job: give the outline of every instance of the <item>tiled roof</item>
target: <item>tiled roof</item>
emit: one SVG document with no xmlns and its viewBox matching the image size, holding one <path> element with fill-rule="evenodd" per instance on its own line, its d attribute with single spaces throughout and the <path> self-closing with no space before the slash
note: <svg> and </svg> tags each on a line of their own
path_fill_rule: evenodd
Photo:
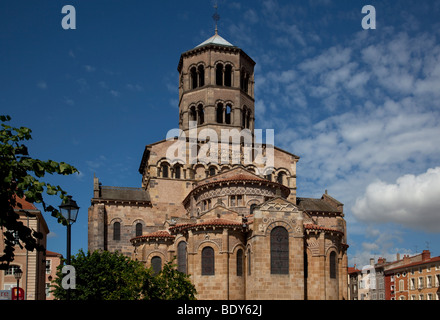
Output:
<svg viewBox="0 0 440 320">
<path fill-rule="evenodd" d="M 308 230 L 317 230 L 333 232 L 342 233 L 340 234 L 344 233 L 336 229 L 325 227 L 319 226 L 315 224 L 304 224 L 304 228 Z"/>
<path fill-rule="evenodd" d="M 207 228 L 210 227 L 241 227 L 243 223 L 236 221 L 220 218 L 215 218 L 217 219 L 212 219 L 198 223 L 194 224 L 185 224 L 177 225 L 169 229 L 173 232 L 173 231 L 177 231 L 177 232 L 189 229 Z"/>
<path fill-rule="evenodd" d="M 202 183 L 194 188 L 185 198 L 182 202 L 185 204 L 189 199 L 191 194 L 193 194 L 199 190 L 207 187 L 225 183 L 241 183 L 245 182 L 254 183 L 259 183 L 267 185 L 273 187 L 282 189 L 285 195 L 287 195 L 291 192 L 289 188 L 281 184 L 249 174 L 249 175 L 241 173 L 230 177 L 226 177 L 222 179 L 214 180 L 208 180 L 209 182 Z"/>
<path fill-rule="evenodd" d="M 142 188 L 120 187 L 100 186 L 100 193 L 99 200 L 128 201 L 149 202 L 150 198 L 149 194 L 146 190 Z"/>
<path fill-rule="evenodd" d="M 173 239 L 176 237 L 175 236 L 170 234 L 167 230 L 159 230 L 161 231 L 157 231 L 144 235 L 135 237 L 130 240 L 132 242 L 139 242 L 143 240 L 143 239 L 147 240 L 148 239 Z"/>
<path fill-rule="evenodd" d="M 438 256 L 436 257 L 430 258 L 425 260 L 419 261 L 414 262 L 398 266 L 387 270 L 387 272 L 390 271 L 412 267 L 420 265 L 427 264 L 435 262 L 440 262 L 440 256 Z"/>
<path fill-rule="evenodd" d="M 306 198 L 302 198 L 298 197 L 297 200 L 297 204 L 302 210 L 310 212 L 339 212 L 338 209 L 332 206 L 328 203 L 322 199 Z"/>
<path fill-rule="evenodd" d="M 19 204 L 21 204 L 21 208 L 17 205 L 16 205 L 14 209 L 18 210 L 22 209 L 25 210 L 38 210 L 35 206 L 35 205 L 25 200 L 26 199 L 16 197 L 16 203 Z"/>
</svg>

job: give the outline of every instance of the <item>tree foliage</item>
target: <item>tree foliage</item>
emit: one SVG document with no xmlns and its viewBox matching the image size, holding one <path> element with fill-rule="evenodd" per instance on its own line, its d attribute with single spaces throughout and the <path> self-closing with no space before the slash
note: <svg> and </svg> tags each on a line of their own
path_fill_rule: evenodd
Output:
<svg viewBox="0 0 440 320">
<path fill-rule="evenodd" d="M 195 299 L 196 290 L 194 286 L 189 280 L 188 276 L 176 270 L 171 262 L 165 264 L 163 269 L 159 274 L 155 275 L 151 268 L 145 268 L 142 262 L 133 260 L 118 252 L 112 253 L 105 251 L 97 250 L 92 253 L 80 250 L 77 255 L 72 256 L 71 260 L 71 264 L 75 269 L 75 282 L 76 288 L 70 290 L 70 300 L 156 300 L 160 299 L 175 300 L 190 300 Z M 62 264 L 58 268 L 57 277 L 53 282 L 53 292 L 56 299 L 62 300 L 66 298 L 66 290 L 62 288 Z"/>
<path fill-rule="evenodd" d="M 42 194 L 53 195 L 58 195 L 63 201 L 67 200 L 67 193 L 59 186 L 55 186 L 40 180 L 47 174 L 69 175 L 78 172 L 76 168 L 64 162 L 59 163 L 51 160 L 45 161 L 34 159 L 29 155 L 28 149 L 23 142 L 31 139 L 31 129 L 25 127 L 15 128 L 6 124 L 12 119 L 8 116 L 0 116 L 1 125 L 0 134 L 0 227 L 4 232 L 4 238 L 5 248 L 3 253 L 0 257 L 0 269 L 6 269 L 13 260 L 16 242 L 13 233 L 17 234 L 20 240 L 18 244 L 21 248 L 25 247 L 28 251 L 39 250 L 45 250 L 45 248 L 38 244 L 38 240 L 42 237 L 41 233 L 31 230 L 19 220 L 19 214 L 13 209 L 18 208 L 28 216 L 33 215 L 22 208 L 21 204 L 16 201 L 17 197 L 24 198 L 31 203 L 40 203 L 46 212 L 50 212 L 53 217 L 57 218 L 59 223 L 67 223 L 59 211 L 51 206 L 47 206 Z"/>
<path fill-rule="evenodd" d="M 195 300 L 196 290 L 194 285 L 190 281 L 188 275 L 178 271 L 172 261 L 166 263 L 160 273 L 155 276 L 146 277 L 143 288 L 144 299 L 149 300 Z"/>
</svg>

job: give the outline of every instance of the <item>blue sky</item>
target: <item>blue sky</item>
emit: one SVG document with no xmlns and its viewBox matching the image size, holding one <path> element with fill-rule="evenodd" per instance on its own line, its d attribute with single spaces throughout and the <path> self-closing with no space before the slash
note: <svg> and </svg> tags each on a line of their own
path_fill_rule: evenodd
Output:
<svg viewBox="0 0 440 320">
<path fill-rule="evenodd" d="M 307 1 L 231 1 L 219 0 L 219 34 L 233 44 L 241 48 L 255 60 L 256 128 L 275 129 L 275 145 L 301 157 L 297 170 L 298 196 L 319 198 L 325 190 L 343 203 L 348 227 L 349 264 L 365 265 L 370 257 L 394 259 L 396 254 L 414 254 L 430 247 L 433 256 L 440 256 L 440 105 L 440 1 L 311 0 Z M 104 185 L 140 187 L 141 179 L 138 169 L 145 145 L 165 138 L 168 130 L 178 127 L 178 62 L 181 53 L 194 47 L 214 34 L 213 1 L 145 1 L 99 0 L 41 1 L 5 0 L 0 3 L 0 114 L 10 114 L 13 125 L 30 127 L 34 133 L 28 149 L 33 157 L 68 162 L 80 170 L 80 175 L 65 177 L 47 177 L 48 181 L 62 185 L 81 206 L 77 223 L 72 226 L 72 254 L 87 247 L 87 212 L 93 192 L 93 173 Z M 51 232 L 47 249 L 65 254 L 66 229 L 49 216 L 45 216 Z M 63 5 L 73 5 L 76 10 L 76 30 L 64 30 L 61 25 Z M 365 15 L 361 13 L 363 5 L 373 5 L 376 11 L 376 30 L 363 30 L 361 23 Z M 57 206 L 60 199 L 48 197 L 48 202 Z"/>
</svg>

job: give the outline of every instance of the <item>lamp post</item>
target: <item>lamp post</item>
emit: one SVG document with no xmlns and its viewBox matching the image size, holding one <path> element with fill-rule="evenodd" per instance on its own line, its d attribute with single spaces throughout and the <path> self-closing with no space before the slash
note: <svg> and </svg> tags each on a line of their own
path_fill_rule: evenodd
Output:
<svg viewBox="0 0 440 320">
<path fill-rule="evenodd" d="M 59 207 L 62 215 L 67 221 L 67 265 L 70 265 L 71 255 L 71 224 L 72 224 L 76 221 L 79 209 L 78 204 L 77 206 L 76 201 L 72 200 L 72 196 L 68 196 L 68 198 L 65 202 L 64 200 Z M 70 287 L 67 291 L 66 299 L 70 301 Z"/>
<path fill-rule="evenodd" d="M 16 295 L 16 299 L 18 302 L 19 298 L 19 282 L 21 278 L 23 273 L 21 269 L 19 268 L 14 271 L 14 276 L 17 281 Z"/>
</svg>

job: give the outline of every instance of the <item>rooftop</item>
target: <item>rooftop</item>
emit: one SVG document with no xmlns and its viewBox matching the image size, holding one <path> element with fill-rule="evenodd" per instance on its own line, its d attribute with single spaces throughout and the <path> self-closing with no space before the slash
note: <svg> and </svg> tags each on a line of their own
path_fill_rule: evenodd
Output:
<svg viewBox="0 0 440 320">
<path fill-rule="evenodd" d="M 216 32 L 214 36 L 211 37 L 194 48 L 196 48 L 201 47 L 210 44 L 214 44 L 218 45 L 234 47 L 234 45 L 233 45 L 222 37 Z"/>
</svg>

